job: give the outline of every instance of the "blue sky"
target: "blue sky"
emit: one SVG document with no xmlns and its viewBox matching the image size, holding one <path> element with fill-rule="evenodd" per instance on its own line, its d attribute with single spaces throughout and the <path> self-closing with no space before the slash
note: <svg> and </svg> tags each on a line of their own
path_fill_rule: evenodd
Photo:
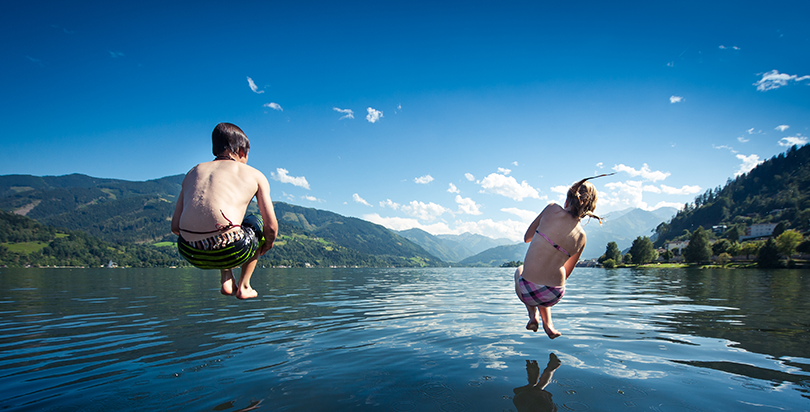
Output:
<svg viewBox="0 0 810 412">
<path fill-rule="evenodd" d="M 229 5 L 207 2 L 166 5 L 161 2 L 83 3 L 35 2 L 3 3 L 0 77 L 3 157 L 0 174 L 61 175 L 75 173 L 133 181 L 186 173 L 194 164 L 212 159 L 209 133 L 218 122 L 235 122 L 252 141 L 249 163 L 269 176 L 273 199 L 362 218 L 396 229 L 419 227 L 435 234 L 467 232 L 518 240 L 533 217 L 550 201 L 562 201 L 561 190 L 582 177 L 614 171 L 618 174 L 594 181 L 601 194 L 597 215 L 633 207 L 678 206 L 796 144 L 806 144 L 810 129 L 810 32 L 806 26 L 810 3 L 796 1 L 765 4 L 750 2 L 515 2 L 498 7 L 489 2 L 342 2 L 250 2 Z"/>
</svg>

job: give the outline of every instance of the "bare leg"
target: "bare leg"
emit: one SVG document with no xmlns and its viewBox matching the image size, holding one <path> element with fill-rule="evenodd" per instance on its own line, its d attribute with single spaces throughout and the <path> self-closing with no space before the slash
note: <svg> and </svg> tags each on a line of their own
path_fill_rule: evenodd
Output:
<svg viewBox="0 0 810 412">
<path fill-rule="evenodd" d="M 226 295 L 233 295 L 235 290 L 235 279 L 233 275 L 232 269 L 222 269 L 221 272 L 221 294 Z"/>
<path fill-rule="evenodd" d="M 557 331 L 554 327 L 552 322 L 550 308 L 541 306 L 538 309 L 543 322 L 543 327 L 549 338 L 554 339 L 557 337 L 561 336 L 561 333 Z"/>
<path fill-rule="evenodd" d="M 527 309 L 529 318 L 530 319 L 526 326 L 527 330 L 537 331 L 539 326 L 540 320 L 537 313 L 537 307 L 528 305 L 524 303 Z M 521 265 L 516 269 L 515 276 L 515 291 L 518 297 L 520 297 L 520 293 L 518 285 L 519 279 L 522 274 L 523 266 Z"/>
<path fill-rule="evenodd" d="M 250 283 L 250 279 L 257 264 L 258 259 L 255 258 L 242 265 L 239 283 L 236 293 L 236 297 L 240 299 L 246 299 L 258 297 L 258 292 L 251 287 Z"/>
</svg>

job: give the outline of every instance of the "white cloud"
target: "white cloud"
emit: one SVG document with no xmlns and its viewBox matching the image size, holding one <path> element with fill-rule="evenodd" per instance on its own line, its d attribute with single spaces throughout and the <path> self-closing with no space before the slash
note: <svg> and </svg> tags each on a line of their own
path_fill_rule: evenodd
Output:
<svg viewBox="0 0 810 412">
<path fill-rule="evenodd" d="M 469 181 L 475 181 L 475 177 L 471 174 L 469 173 L 465 173 L 465 178 Z"/>
<path fill-rule="evenodd" d="M 447 224 L 443 222 L 439 222 L 429 225 L 425 225 L 419 222 L 418 220 L 410 218 L 392 217 L 382 217 L 378 214 L 367 214 L 362 216 L 363 219 L 373 223 L 382 225 L 390 229 L 400 231 L 414 228 L 418 228 L 432 234 L 460 234 L 453 230 L 451 230 Z"/>
<path fill-rule="evenodd" d="M 789 128 L 791 126 L 787 125 L 780 125 L 776 127 L 775 130 L 777 130 L 781 132 L 783 132 Z"/>
<path fill-rule="evenodd" d="M 517 201 L 521 201 L 525 198 L 533 198 L 540 199 L 538 191 L 532 187 L 525 181 L 518 183 L 514 177 L 493 173 L 481 180 L 480 184 L 483 189 L 482 192 L 489 192 L 505 196 Z"/>
<path fill-rule="evenodd" d="M 264 93 L 264 90 L 259 90 L 255 83 L 254 82 L 250 77 L 247 77 L 247 79 L 250 89 L 254 92 L 258 94 L 260 94 Z"/>
<path fill-rule="evenodd" d="M 430 221 L 435 219 L 446 212 L 450 212 L 450 210 L 432 202 L 426 203 L 415 201 L 411 201 L 409 204 L 401 206 L 402 211 L 407 214 L 421 220 Z"/>
<path fill-rule="evenodd" d="M 626 172 L 632 177 L 640 176 L 646 180 L 654 181 L 653 182 L 665 179 L 672 174 L 668 172 L 652 171 L 650 170 L 649 166 L 645 163 L 640 170 L 635 170 L 634 168 L 620 164 L 613 167 L 613 170 L 619 172 Z"/>
<path fill-rule="evenodd" d="M 762 132 L 761 130 L 757 131 L 755 131 L 755 128 L 751 128 L 746 131 L 749 135 L 756 134 L 760 134 Z"/>
<path fill-rule="evenodd" d="M 270 102 L 272 103 L 267 103 L 262 106 L 265 107 L 273 109 L 279 111 L 283 111 L 283 108 L 278 104 L 274 102 Z"/>
<path fill-rule="evenodd" d="M 562 185 L 557 185 L 559 186 L 554 186 L 550 188 L 551 191 L 555 193 L 566 195 L 570 187 Z"/>
<path fill-rule="evenodd" d="M 682 210 L 684 205 L 682 203 L 662 201 L 658 203 L 650 210 L 655 210 L 664 207 L 670 207 L 675 208 L 679 210 Z"/>
<path fill-rule="evenodd" d="M 310 195 L 304 195 L 300 198 L 313 202 L 322 202 L 322 200 Z"/>
<path fill-rule="evenodd" d="M 449 183 L 449 187 L 447 190 L 447 192 L 452 193 L 460 193 L 459 189 L 452 183 Z"/>
<path fill-rule="evenodd" d="M 643 181 L 627 181 L 625 182 L 612 182 L 605 184 L 605 187 L 613 191 L 612 193 L 604 195 L 598 193 L 599 202 L 597 206 L 610 206 L 633 207 L 639 208 L 647 210 L 648 206 L 643 200 Z"/>
<path fill-rule="evenodd" d="M 739 154 L 735 156 L 742 161 L 739 170 L 735 173 L 735 177 L 742 175 L 749 172 L 758 165 L 764 162 L 760 160 L 758 155 L 754 154 L 747 156 Z"/>
<path fill-rule="evenodd" d="M 596 164 L 596 167 L 600 169 L 604 168 L 604 166 L 603 162 L 600 162 Z"/>
<path fill-rule="evenodd" d="M 478 205 L 470 198 L 464 198 L 459 195 L 455 197 L 456 204 L 457 202 L 459 206 L 457 213 L 461 214 L 480 215 L 484 212 L 480 212 L 480 205 Z"/>
<path fill-rule="evenodd" d="M 804 136 L 798 135 L 797 136 L 787 137 L 782 138 L 778 143 L 781 146 L 789 147 L 795 145 L 800 146 L 804 145 L 808 143 L 808 138 Z"/>
<path fill-rule="evenodd" d="M 353 110 L 349 109 L 341 109 L 337 107 L 333 107 L 333 110 L 341 113 L 345 113 L 345 115 L 339 118 L 339 120 L 348 119 L 354 119 L 354 114 Z"/>
<path fill-rule="evenodd" d="M 352 196 L 353 201 L 370 207 L 374 207 L 370 204 L 365 200 L 358 195 L 360 194 L 354 193 Z"/>
<path fill-rule="evenodd" d="M 367 114 L 366 118 L 370 123 L 374 123 L 380 119 L 380 118 L 384 117 L 382 111 L 379 111 L 374 109 L 368 106 L 367 110 L 368 114 Z"/>
<path fill-rule="evenodd" d="M 779 73 L 776 69 L 763 74 L 761 79 L 752 85 L 757 86 L 757 90 L 762 91 L 766 91 L 776 89 L 787 85 L 791 81 L 797 82 L 810 79 L 810 75 L 805 75 L 800 77 L 796 75 L 789 75 L 785 73 Z"/>
<path fill-rule="evenodd" d="M 395 210 L 397 210 L 400 206 L 399 204 L 394 202 L 390 199 L 386 199 L 386 201 L 383 201 L 379 202 L 381 208 L 389 207 Z"/>
<path fill-rule="evenodd" d="M 678 103 L 679 103 L 683 101 L 683 97 L 679 96 L 672 95 L 669 99 L 671 104 Z"/>
<path fill-rule="evenodd" d="M 119 52 L 109 51 L 110 54 L 112 58 L 118 58 L 125 57 L 125 54 L 121 52 Z"/>
<path fill-rule="evenodd" d="M 512 161 L 512 165 L 516 166 L 517 168 L 518 164 L 518 161 L 514 161 L 513 163 Z"/>
<path fill-rule="evenodd" d="M 642 191 L 647 192 L 657 193 L 661 193 L 662 191 L 662 189 L 660 189 L 657 187 L 653 185 L 645 185 L 642 187 Z"/>
<path fill-rule="evenodd" d="M 455 232 L 460 233 L 468 232 L 474 234 L 478 234 L 493 238 L 507 238 L 516 242 L 521 242 L 525 233 L 526 227 L 526 223 L 512 220 L 498 221 L 494 221 L 490 219 L 486 219 L 478 221 L 455 221 Z"/>
<path fill-rule="evenodd" d="M 271 172 L 271 177 L 279 182 L 292 184 L 295 186 L 301 187 L 309 190 L 310 186 L 305 177 L 293 177 L 288 175 L 288 170 L 281 168 L 277 168 L 276 172 Z"/>
<path fill-rule="evenodd" d="M 733 153 L 738 153 L 733 147 L 726 145 L 722 145 L 718 146 L 712 145 L 713 148 L 718 149 L 726 149 Z"/>
<path fill-rule="evenodd" d="M 435 179 L 431 176 L 429 175 L 425 175 L 414 179 L 414 182 L 418 184 L 427 184 L 434 180 Z"/>
<path fill-rule="evenodd" d="M 737 140 L 743 143 L 750 141 L 750 139 L 747 139 L 741 136 L 737 138 Z"/>
<path fill-rule="evenodd" d="M 498 168 L 498 172 L 504 175 L 507 175 L 512 172 L 511 171 L 510 169 L 507 169 L 500 167 Z"/>
<path fill-rule="evenodd" d="M 501 211 L 515 215 L 521 218 L 524 223 L 528 224 L 532 222 L 536 217 L 538 213 L 533 211 L 525 210 L 514 208 L 502 208 Z"/>
<path fill-rule="evenodd" d="M 699 193 L 701 189 L 700 186 L 694 185 L 695 186 L 685 185 L 680 188 L 671 187 L 666 185 L 661 184 L 661 191 L 666 194 L 671 195 L 689 195 Z"/>
</svg>

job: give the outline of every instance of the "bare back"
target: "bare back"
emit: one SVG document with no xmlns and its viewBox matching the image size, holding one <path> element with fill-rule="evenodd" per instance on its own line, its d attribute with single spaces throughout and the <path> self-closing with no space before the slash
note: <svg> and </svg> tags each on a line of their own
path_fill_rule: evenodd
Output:
<svg viewBox="0 0 810 412">
<path fill-rule="evenodd" d="M 218 227 L 241 224 L 250 201 L 256 196 L 262 212 L 268 202 L 272 208 L 268 193 L 261 193 L 265 191 L 269 192 L 269 185 L 264 175 L 254 168 L 238 161 L 224 160 L 217 160 L 197 165 L 186 175 L 178 204 L 179 216 L 177 228 L 185 240 L 194 241 L 215 235 Z"/>
<path fill-rule="evenodd" d="M 537 284 L 549 286 L 564 286 L 567 278 L 573 270 L 586 244 L 586 236 L 580 224 L 579 220 L 557 204 L 551 204 L 546 207 L 529 227 L 524 237 L 525 242 L 531 242 L 525 258 L 524 267 L 522 275 L 524 279 Z M 570 256 L 554 247 L 551 242 L 556 244 L 570 254 Z M 537 232 L 544 234 L 549 240 L 535 233 Z"/>
</svg>

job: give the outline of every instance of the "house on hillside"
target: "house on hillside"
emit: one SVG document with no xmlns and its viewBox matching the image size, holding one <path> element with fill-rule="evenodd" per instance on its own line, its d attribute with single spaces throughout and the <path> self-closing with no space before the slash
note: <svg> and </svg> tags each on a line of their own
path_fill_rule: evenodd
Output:
<svg viewBox="0 0 810 412">
<path fill-rule="evenodd" d="M 740 240 L 743 240 L 756 238 L 772 236 L 774 230 L 777 224 L 769 223 L 767 224 L 755 224 L 750 226 L 746 228 L 746 234 L 740 237 Z"/>
<path fill-rule="evenodd" d="M 685 240 L 681 241 L 675 241 L 669 242 L 664 245 L 664 248 L 669 251 L 674 251 L 672 250 L 677 249 L 676 256 L 680 256 L 683 250 L 689 244 L 689 240 Z"/>
<path fill-rule="evenodd" d="M 721 235 L 727 231 L 727 226 L 725 225 L 714 225 L 716 226 L 712 226 L 712 230 L 715 235 Z"/>
</svg>

